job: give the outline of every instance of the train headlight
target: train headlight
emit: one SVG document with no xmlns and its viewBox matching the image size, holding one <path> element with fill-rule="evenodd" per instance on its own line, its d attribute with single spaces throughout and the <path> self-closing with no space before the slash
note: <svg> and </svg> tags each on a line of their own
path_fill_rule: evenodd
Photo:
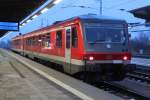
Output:
<svg viewBox="0 0 150 100">
<path fill-rule="evenodd" d="M 125 56 L 124 55 L 123 60 L 128 60 L 128 58 L 129 57 Z"/>
<path fill-rule="evenodd" d="M 91 56 L 89 58 L 90 61 L 94 60 L 94 58 L 95 57 Z"/>
</svg>

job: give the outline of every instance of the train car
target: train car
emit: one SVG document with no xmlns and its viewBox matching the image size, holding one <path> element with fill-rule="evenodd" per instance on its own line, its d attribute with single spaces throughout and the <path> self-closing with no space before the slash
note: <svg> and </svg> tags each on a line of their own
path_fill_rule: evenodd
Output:
<svg viewBox="0 0 150 100">
<path fill-rule="evenodd" d="M 11 50 L 15 51 L 17 53 L 22 53 L 23 51 L 23 47 L 22 42 L 23 44 L 22 37 L 23 36 L 15 36 L 17 37 L 13 38 L 12 39 L 11 45 L 12 43 L 11 48 Z"/>
<path fill-rule="evenodd" d="M 55 23 L 53 25 L 19 36 L 12 39 L 13 45 L 13 50 L 17 50 L 17 52 L 21 52 L 24 55 L 34 59 L 41 59 L 49 61 L 59 65 L 60 69 L 69 74 L 82 77 L 86 76 L 87 77 L 96 80 L 121 80 L 125 77 L 126 73 L 135 69 L 135 66 L 130 64 L 131 56 L 129 41 L 128 27 L 127 22 L 123 20 L 110 18 L 101 16 L 93 15 L 84 15 L 76 17 L 67 20 Z M 17 40 L 21 43 L 16 43 Z"/>
</svg>

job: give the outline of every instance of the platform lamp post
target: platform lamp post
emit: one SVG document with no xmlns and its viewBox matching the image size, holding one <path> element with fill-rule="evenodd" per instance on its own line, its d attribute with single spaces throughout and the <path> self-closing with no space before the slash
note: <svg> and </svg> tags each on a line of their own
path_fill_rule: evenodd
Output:
<svg viewBox="0 0 150 100">
<path fill-rule="evenodd" d="M 100 15 L 102 15 L 102 9 L 103 11 L 102 7 L 103 5 L 101 4 L 103 4 L 102 0 L 100 0 Z"/>
</svg>

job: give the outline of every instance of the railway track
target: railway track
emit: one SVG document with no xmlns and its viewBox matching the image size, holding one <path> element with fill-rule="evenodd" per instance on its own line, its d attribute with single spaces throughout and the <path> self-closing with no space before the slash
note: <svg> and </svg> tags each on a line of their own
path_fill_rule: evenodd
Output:
<svg viewBox="0 0 150 100">
<path fill-rule="evenodd" d="M 104 90 L 112 93 L 120 97 L 125 99 L 126 100 L 150 100 L 149 89 L 150 87 L 149 88 L 150 80 L 150 75 L 149 73 L 150 69 L 146 68 L 148 67 L 145 68 L 145 66 L 142 70 L 142 67 L 137 67 L 139 68 L 135 71 L 131 73 L 128 73 L 127 75 L 127 79 L 126 77 L 125 81 L 126 79 L 134 82 L 135 83 L 140 84 L 140 82 L 144 82 L 142 83 L 146 84 L 147 87 L 145 87 L 144 86 L 143 84 L 143 87 L 142 86 L 143 90 L 139 89 L 140 90 L 136 89 L 136 84 L 132 84 L 132 86 L 129 86 L 129 84 L 121 84 L 124 82 L 119 81 L 121 82 L 102 82 L 94 84 L 94 86 L 95 86 Z M 148 89 L 144 91 L 144 89 L 144 88 L 146 88 Z M 128 83 L 127 81 L 126 83 Z M 132 80 L 133 79 L 135 80 Z"/>
<path fill-rule="evenodd" d="M 128 86 L 130 87 L 126 86 L 130 84 L 125 84 L 127 85 L 120 83 L 122 82 L 104 82 L 94 85 L 99 88 L 103 88 L 105 91 L 112 92 L 112 93 L 121 97 L 125 99 L 126 100 L 150 100 L 150 96 L 143 92 L 140 92 L 144 90 L 145 89 L 141 90 L 136 89 L 135 90 L 136 86 L 134 87 L 134 84 L 132 84 L 133 86 Z M 140 67 L 137 68 L 137 70 L 131 73 L 129 73 L 127 74 L 127 78 L 128 80 L 135 79 L 131 81 L 133 81 L 138 84 L 140 84 L 140 82 L 143 82 L 144 84 L 148 84 L 149 86 L 150 82 L 150 75 L 149 73 L 150 69 L 148 67 L 144 67 L 144 68 L 140 66 Z M 127 81 L 126 83 L 128 83 Z M 149 88 L 148 86 L 147 88 Z M 149 91 L 148 93 L 150 93 Z M 146 91 L 147 93 L 147 90 Z"/>
<path fill-rule="evenodd" d="M 136 80 L 140 80 L 141 82 L 145 82 L 149 84 L 150 84 L 150 75 L 144 73 L 138 72 L 134 72 L 132 73 L 128 73 L 127 76 L 128 78 L 132 78 Z"/>
<path fill-rule="evenodd" d="M 127 88 L 123 86 L 118 83 L 112 82 L 99 82 L 101 83 L 97 83 L 93 86 L 95 86 L 109 92 L 114 94 L 126 100 L 150 100 L 150 97 L 144 95 L 138 92 L 131 89 Z"/>
<path fill-rule="evenodd" d="M 133 79 L 138 80 L 142 82 L 146 82 L 146 83 L 150 84 L 150 67 L 148 67 L 142 66 L 144 67 L 140 66 L 137 66 L 137 68 L 134 72 L 130 73 L 127 74 L 127 77 Z"/>
<path fill-rule="evenodd" d="M 137 71 L 148 73 L 150 73 L 150 66 L 145 66 L 137 65 L 136 70 Z"/>
<path fill-rule="evenodd" d="M 150 79 L 150 74 L 148 73 L 146 73 L 138 71 L 135 71 L 132 73 L 137 74 L 144 77 L 149 77 Z"/>
</svg>

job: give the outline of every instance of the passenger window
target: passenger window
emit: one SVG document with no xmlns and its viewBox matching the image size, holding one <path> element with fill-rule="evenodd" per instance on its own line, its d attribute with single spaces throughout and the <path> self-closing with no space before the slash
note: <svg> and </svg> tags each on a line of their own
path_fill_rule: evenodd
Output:
<svg viewBox="0 0 150 100">
<path fill-rule="evenodd" d="M 49 34 L 48 32 L 46 37 L 47 37 L 46 41 L 47 39 L 46 43 L 46 47 L 50 47 L 51 40 L 50 39 L 50 32 Z"/>
<path fill-rule="evenodd" d="M 27 41 L 28 47 L 30 45 L 30 41 L 28 37 Z"/>
<path fill-rule="evenodd" d="M 16 40 L 16 45 L 19 45 L 19 40 Z"/>
<path fill-rule="evenodd" d="M 62 31 L 57 31 L 56 34 L 56 46 L 59 48 L 63 47 L 62 46 Z"/>
<path fill-rule="evenodd" d="M 27 39 L 27 45 L 29 45 L 29 39 Z"/>
<path fill-rule="evenodd" d="M 41 44 L 43 44 L 42 40 L 43 42 L 42 38 L 42 35 L 39 35 L 38 40 L 38 45 L 40 46 L 44 46 Z"/>
<path fill-rule="evenodd" d="M 32 39 L 30 37 L 29 42 L 30 47 L 32 44 Z"/>
<path fill-rule="evenodd" d="M 38 46 L 38 37 L 35 37 L 35 45 Z"/>
<path fill-rule="evenodd" d="M 41 42 L 43 47 L 45 47 L 46 41 L 46 36 L 44 35 L 42 35 L 41 38 L 42 41 Z"/>
<path fill-rule="evenodd" d="M 28 42 L 26 38 L 25 37 L 26 45 L 28 45 Z"/>
<path fill-rule="evenodd" d="M 36 38 L 34 36 L 32 39 L 32 45 L 35 46 L 36 44 Z"/>
<path fill-rule="evenodd" d="M 75 26 L 73 29 L 72 27 L 72 47 L 77 48 L 78 46 L 78 41 L 77 30 Z"/>
<path fill-rule="evenodd" d="M 27 40 L 28 47 L 30 45 L 29 41 L 29 37 Z"/>
<path fill-rule="evenodd" d="M 68 29 L 66 31 L 66 48 L 68 48 L 69 50 L 70 46 L 70 35 L 71 31 L 72 30 Z"/>
</svg>

